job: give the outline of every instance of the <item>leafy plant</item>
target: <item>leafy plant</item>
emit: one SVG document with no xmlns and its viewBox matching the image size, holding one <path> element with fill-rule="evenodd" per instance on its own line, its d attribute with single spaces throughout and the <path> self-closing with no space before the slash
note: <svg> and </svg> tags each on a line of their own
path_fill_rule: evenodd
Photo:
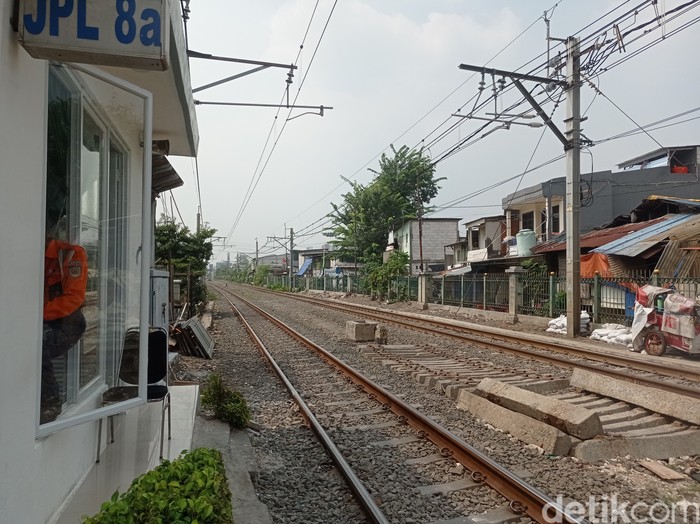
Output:
<svg viewBox="0 0 700 524">
<path fill-rule="evenodd" d="M 202 390 L 202 405 L 206 408 L 211 409 L 214 413 L 215 417 L 227 423 L 232 427 L 241 428 L 245 427 L 250 419 L 250 411 L 244 398 L 240 393 L 229 388 L 224 384 L 221 377 L 216 374 L 211 374 L 205 386 Z"/>
<path fill-rule="evenodd" d="M 191 451 L 183 451 L 179 457 L 171 462 L 166 460 L 157 467 L 134 480 L 128 490 L 120 495 L 118 491 L 113 494 L 110 500 L 102 504 L 101 510 L 97 515 L 81 517 L 83 524 L 170 524 L 178 523 L 203 524 L 233 524 L 231 498 L 221 454 L 217 449 L 199 448 Z"/>
</svg>

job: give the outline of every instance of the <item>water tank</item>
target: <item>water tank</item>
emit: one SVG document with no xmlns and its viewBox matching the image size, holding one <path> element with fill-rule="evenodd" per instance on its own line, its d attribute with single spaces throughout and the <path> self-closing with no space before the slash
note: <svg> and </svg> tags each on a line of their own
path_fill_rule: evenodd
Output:
<svg viewBox="0 0 700 524">
<path fill-rule="evenodd" d="M 531 256 L 531 248 L 535 247 L 536 243 L 536 236 L 534 231 L 527 229 L 519 231 L 516 235 L 517 256 Z"/>
</svg>

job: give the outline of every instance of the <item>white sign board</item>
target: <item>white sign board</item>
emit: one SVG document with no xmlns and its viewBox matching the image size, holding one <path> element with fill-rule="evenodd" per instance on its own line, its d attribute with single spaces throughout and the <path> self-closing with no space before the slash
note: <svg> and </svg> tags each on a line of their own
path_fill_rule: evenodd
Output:
<svg viewBox="0 0 700 524">
<path fill-rule="evenodd" d="M 168 68 L 169 28 L 168 0 L 21 0 L 19 15 L 19 41 L 31 56 L 42 59 L 145 69 L 164 70 Z"/>
</svg>

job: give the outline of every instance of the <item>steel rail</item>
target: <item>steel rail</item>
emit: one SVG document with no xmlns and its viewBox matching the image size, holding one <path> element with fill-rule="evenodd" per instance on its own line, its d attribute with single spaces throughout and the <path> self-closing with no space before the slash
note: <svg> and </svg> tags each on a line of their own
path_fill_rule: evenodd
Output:
<svg viewBox="0 0 700 524">
<path fill-rule="evenodd" d="M 235 293 L 227 291 L 233 295 L 293 337 L 318 353 L 323 359 L 346 375 L 356 384 L 372 395 L 417 430 L 423 436 L 442 449 L 448 451 L 455 459 L 472 472 L 472 480 L 488 485 L 507 499 L 511 510 L 517 514 L 525 514 L 540 524 L 555 522 L 573 524 L 587 524 L 586 520 L 572 514 L 550 497 L 537 488 L 528 483 L 409 405 L 334 356 L 326 350 L 272 315 Z"/>
<path fill-rule="evenodd" d="M 457 325 L 438 318 L 434 320 L 423 317 L 417 317 L 401 312 L 379 310 L 360 305 L 341 305 L 322 300 L 283 294 L 289 297 L 341 311 L 358 311 L 366 317 L 390 322 L 411 329 L 468 342 L 563 367 L 577 367 L 632 383 L 646 385 L 692 398 L 700 399 L 700 389 L 680 384 L 671 383 L 652 377 L 629 375 L 629 368 L 699 382 L 700 378 L 698 371 L 652 362 L 647 363 L 612 354 L 598 352 L 594 350 L 567 345 L 563 346 L 557 344 L 525 339 L 516 335 L 501 334 L 470 327 Z M 573 353 L 575 357 L 620 366 L 624 369 L 609 369 L 585 362 L 573 361 L 569 358 L 532 352 L 528 349 L 506 344 L 506 342 L 530 345 L 542 350 L 568 354 Z M 454 329 L 462 333 L 451 333 L 435 328 L 414 325 L 409 322 L 391 318 L 397 316 Z M 484 336 L 503 340 L 486 340 Z"/>
<path fill-rule="evenodd" d="M 295 402 L 299 407 L 302 414 L 307 421 L 331 459 L 336 465 L 370 521 L 377 524 L 390 524 L 388 520 L 362 482 L 357 476 L 335 444 L 316 418 L 311 410 L 286 376 L 262 341 L 239 310 L 230 299 L 226 299 L 233 311 L 238 316 L 261 353 L 267 360 Z M 236 297 L 250 306 L 257 310 L 255 307 L 240 297 Z"/>
</svg>

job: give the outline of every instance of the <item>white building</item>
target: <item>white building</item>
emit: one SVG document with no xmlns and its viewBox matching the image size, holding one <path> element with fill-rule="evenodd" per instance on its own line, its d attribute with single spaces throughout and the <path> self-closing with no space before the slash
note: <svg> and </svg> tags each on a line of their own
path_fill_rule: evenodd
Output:
<svg viewBox="0 0 700 524">
<path fill-rule="evenodd" d="M 159 152 L 183 156 L 195 156 L 198 136 L 179 1 L 137 0 L 116 3 L 116 11 L 128 5 L 129 9 L 116 14 L 114 2 L 50 2 L 25 0 L 0 2 L 0 147 L 2 190 L 0 194 L 0 243 L 0 331 L 3 340 L 0 355 L 0 505 L 2 522 L 37 524 L 56 521 L 67 498 L 80 484 L 96 460 L 96 420 L 145 403 L 145 387 L 140 388 L 141 397 L 102 408 L 101 393 L 115 381 L 125 329 L 136 326 L 140 330 L 142 358 L 149 322 L 149 275 L 152 258 L 152 195 L 151 172 L 157 158 L 161 184 L 174 177 L 151 144 L 157 144 Z M 40 424 L 42 379 L 42 350 L 45 236 L 49 233 L 84 247 L 88 258 L 88 279 L 84 310 L 88 326 L 81 340 L 64 355 L 52 361 L 60 390 L 60 412 L 56 418 Z M 145 372 L 139 378 L 145 386 Z"/>
<path fill-rule="evenodd" d="M 407 221 L 390 234 L 389 243 L 402 252 L 408 253 L 410 258 L 410 267 L 409 274 L 414 275 L 422 272 L 441 271 L 445 269 L 445 247 L 459 241 L 459 218 L 424 218 L 420 221 L 415 219 Z"/>
</svg>

